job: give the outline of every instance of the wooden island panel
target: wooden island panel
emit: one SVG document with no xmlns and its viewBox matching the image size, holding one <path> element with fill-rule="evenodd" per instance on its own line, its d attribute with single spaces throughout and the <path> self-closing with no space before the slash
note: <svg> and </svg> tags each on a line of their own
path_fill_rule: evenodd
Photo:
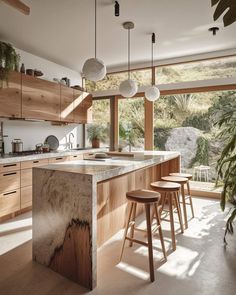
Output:
<svg viewBox="0 0 236 295">
<path fill-rule="evenodd" d="M 179 172 L 179 157 L 158 165 L 142 169 L 101 182 L 97 184 L 97 246 L 99 247 L 121 229 L 124 228 L 127 216 L 128 209 L 127 207 L 126 192 L 138 189 L 151 189 L 150 184 L 152 182 L 160 180 L 162 176 L 166 176 L 173 172 Z M 142 206 L 137 206 L 137 215 L 139 215 L 143 210 Z"/>
</svg>

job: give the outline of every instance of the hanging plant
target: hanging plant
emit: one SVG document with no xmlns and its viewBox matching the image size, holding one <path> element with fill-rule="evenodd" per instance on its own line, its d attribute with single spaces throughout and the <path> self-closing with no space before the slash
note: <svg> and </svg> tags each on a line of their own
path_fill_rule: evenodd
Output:
<svg viewBox="0 0 236 295">
<path fill-rule="evenodd" d="M 0 41 L 0 81 L 7 81 L 10 71 L 17 70 L 18 70 L 19 66 L 20 59 L 20 55 L 16 53 L 16 52 L 12 45 L 11 44 Z"/>
<path fill-rule="evenodd" d="M 212 6 L 215 6 L 217 3 L 217 6 L 213 16 L 215 22 L 224 12 L 225 14 L 223 18 L 224 26 L 228 26 L 235 22 L 236 20 L 236 1 L 234 0 L 211 0 Z"/>
</svg>

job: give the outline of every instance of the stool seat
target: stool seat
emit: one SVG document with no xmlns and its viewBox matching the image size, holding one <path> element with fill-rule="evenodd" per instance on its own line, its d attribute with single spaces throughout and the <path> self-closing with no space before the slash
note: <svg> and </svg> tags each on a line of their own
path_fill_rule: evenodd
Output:
<svg viewBox="0 0 236 295">
<path fill-rule="evenodd" d="M 164 176 L 166 177 L 162 177 L 162 180 L 169 182 L 173 182 L 181 184 L 184 184 L 188 182 L 188 178 L 173 176 Z"/>
<path fill-rule="evenodd" d="M 157 192 L 155 192 L 150 190 L 146 190 L 142 189 L 144 190 L 138 190 L 127 192 L 126 195 L 127 199 L 131 201 L 131 202 L 144 203 L 153 203 L 158 202 L 160 198 L 160 194 Z"/>
<path fill-rule="evenodd" d="M 171 173 L 168 175 L 173 176 L 175 176 L 184 178 L 188 178 L 190 181 L 193 177 L 193 175 L 188 173 Z"/>
<path fill-rule="evenodd" d="M 155 188 L 153 189 L 158 189 L 160 191 L 179 191 L 180 187 L 180 184 L 172 182 L 162 181 L 159 181 L 151 183 L 151 187 Z"/>
</svg>

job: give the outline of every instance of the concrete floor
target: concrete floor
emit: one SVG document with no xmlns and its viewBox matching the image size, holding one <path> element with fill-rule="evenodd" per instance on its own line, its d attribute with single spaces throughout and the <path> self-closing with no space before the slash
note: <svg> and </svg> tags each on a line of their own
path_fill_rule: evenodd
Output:
<svg viewBox="0 0 236 295">
<path fill-rule="evenodd" d="M 31 213 L 26 214 L 0 225 L 0 295 L 7 295 L 46 295 L 110 294 L 114 295 L 119 294 L 199 295 L 231 295 L 236 294 L 236 235 L 228 238 L 228 246 L 224 248 L 223 239 L 224 227 L 225 223 L 224 219 L 225 215 L 220 210 L 218 201 L 207 199 L 194 198 L 194 204 L 196 218 L 189 221 L 189 229 L 182 235 L 177 235 L 177 248 L 175 252 L 168 251 L 168 261 L 163 264 L 161 251 L 155 251 L 156 282 L 150 284 L 149 280 L 147 250 L 144 246 L 137 245 L 132 248 L 126 247 L 122 262 L 118 264 L 122 232 L 120 232 L 104 245 L 98 252 L 98 287 L 92 292 L 86 290 L 46 268 L 31 261 L 32 250 L 31 234 Z M 166 248 L 170 248 L 169 229 L 167 222 L 163 222 Z M 159 241 L 155 239 L 155 248 L 159 249 Z M 139 221 L 141 226 L 145 225 L 141 217 Z"/>
</svg>

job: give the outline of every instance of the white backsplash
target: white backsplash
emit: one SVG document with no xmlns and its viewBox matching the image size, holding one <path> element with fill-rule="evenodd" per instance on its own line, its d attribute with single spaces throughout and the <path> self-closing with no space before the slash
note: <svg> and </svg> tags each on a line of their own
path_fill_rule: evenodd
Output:
<svg viewBox="0 0 236 295">
<path fill-rule="evenodd" d="M 58 139 L 60 143 L 59 149 L 65 149 L 66 138 L 69 142 L 69 135 L 71 131 L 74 135 L 73 142 L 73 148 L 76 148 L 78 143 L 82 147 L 83 134 L 82 136 L 82 125 L 73 124 L 64 126 L 54 126 L 49 122 L 40 122 L 24 121 L 1 119 L 0 117 L 0 121 L 4 121 L 4 135 L 8 135 L 8 137 L 4 138 L 5 146 L 5 153 L 8 153 L 12 151 L 11 143 L 13 139 L 20 138 L 23 142 L 23 150 L 30 150 L 35 149 L 35 145 L 39 143 L 43 143 L 45 139 L 48 135 L 55 135 Z"/>
</svg>

